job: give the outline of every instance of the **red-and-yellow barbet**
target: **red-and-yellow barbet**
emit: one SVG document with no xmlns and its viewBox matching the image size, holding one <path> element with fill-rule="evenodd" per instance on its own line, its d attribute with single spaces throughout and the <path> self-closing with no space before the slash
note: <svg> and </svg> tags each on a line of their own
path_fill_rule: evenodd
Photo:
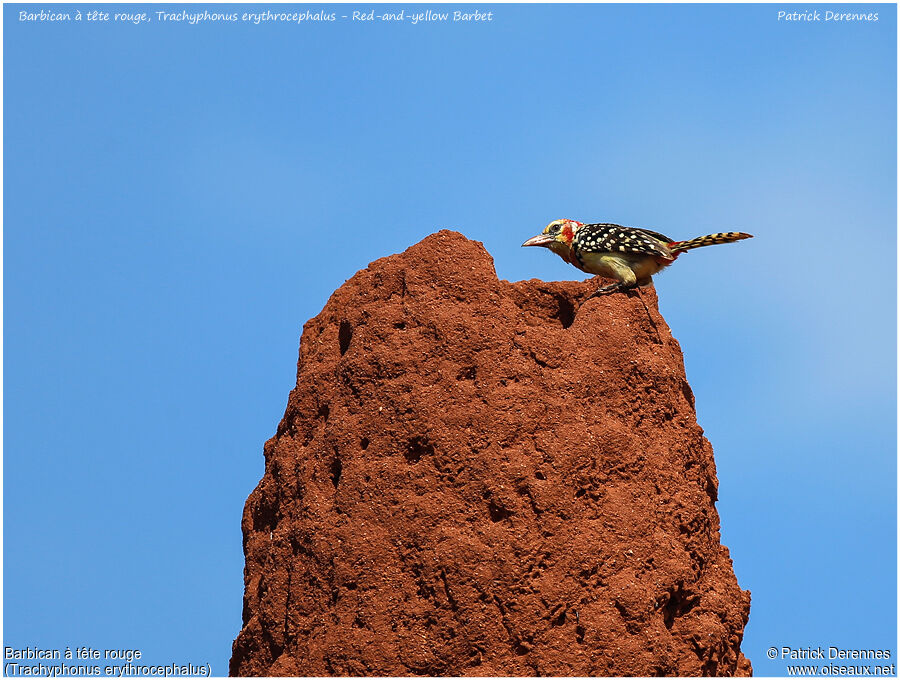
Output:
<svg viewBox="0 0 900 680">
<path fill-rule="evenodd" d="M 744 232 L 729 232 L 712 234 L 683 241 L 676 241 L 662 234 L 650 230 L 607 223 L 585 224 L 574 220 L 560 219 L 549 223 L 542 233 L 527 240 L 522 246 L 538 246 L 547 247 L 567 262 L 587 273 L 615 279 L 616 283 L 599 288 L 591 297 L 622 291 L 650 283 L 652 276 L 673 262 L 682 252 L 695 248 L 741 240 L 753 237 Z"/>
</svg>

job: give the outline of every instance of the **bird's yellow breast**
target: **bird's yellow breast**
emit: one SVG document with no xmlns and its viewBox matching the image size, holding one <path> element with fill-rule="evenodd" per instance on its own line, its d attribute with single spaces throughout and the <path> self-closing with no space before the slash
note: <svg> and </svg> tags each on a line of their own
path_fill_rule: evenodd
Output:
<svg viewBox="0 0 900 680">
<path fill-rule="evenodd" d="M 652 256 L 641 254 L 623 253 L 619 254 L 605 253 L 582 253 L 583 270 L 593 274 L 618 279 L 621 268 L 626 267 L 634 273 L 636 279 L 640 281 L 648 278 L 657 273 L 671 262 Z"/>
</svg>

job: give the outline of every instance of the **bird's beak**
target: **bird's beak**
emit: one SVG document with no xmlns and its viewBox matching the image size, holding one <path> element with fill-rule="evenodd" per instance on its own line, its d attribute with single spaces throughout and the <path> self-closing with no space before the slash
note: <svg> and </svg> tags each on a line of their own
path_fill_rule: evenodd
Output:
<svg viewBox="0 0 900 680">
<path fill-rule="evenodd" d="M 530 246 L 547 246 L 556 240 L 551 236 L 547 234 L 542 233 L 531 238 L 526 241 L 522 244 L 523 247 Z"/>
</svg>

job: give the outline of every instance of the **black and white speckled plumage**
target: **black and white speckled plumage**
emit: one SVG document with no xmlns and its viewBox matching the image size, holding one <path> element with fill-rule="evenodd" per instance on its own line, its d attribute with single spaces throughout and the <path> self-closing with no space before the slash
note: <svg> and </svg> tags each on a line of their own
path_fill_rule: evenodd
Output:
<svg viewBox="0 0 900 680">
<path fill-rule="evenodd" d="M 666 259 L 675 259 L 667 244 L 673 241 L 662 234 L 647 230 L 608 223 L 584 224 L 575 231 L 572 243 L 573 252 L 577 260 L 583 264 L 585 253 L 633 254 L 658 256 Z"/>
</svg>

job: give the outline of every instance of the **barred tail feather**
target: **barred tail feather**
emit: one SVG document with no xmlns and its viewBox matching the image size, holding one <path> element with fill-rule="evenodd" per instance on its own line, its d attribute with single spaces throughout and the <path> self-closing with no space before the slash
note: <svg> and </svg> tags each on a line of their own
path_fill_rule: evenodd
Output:
<svg viewBox="0 0 900 680">
<path fill-rule="evenodd" d="M 698 237 L 688 240 L 675 242 L 669 245 L 671 252 L 676 253 L 685 251 L 696 248 L 713 245 L 733 242 L 749 238 L 753 238 L 751 234 L 740 232 L 723 232 Z"/>
</svg>

